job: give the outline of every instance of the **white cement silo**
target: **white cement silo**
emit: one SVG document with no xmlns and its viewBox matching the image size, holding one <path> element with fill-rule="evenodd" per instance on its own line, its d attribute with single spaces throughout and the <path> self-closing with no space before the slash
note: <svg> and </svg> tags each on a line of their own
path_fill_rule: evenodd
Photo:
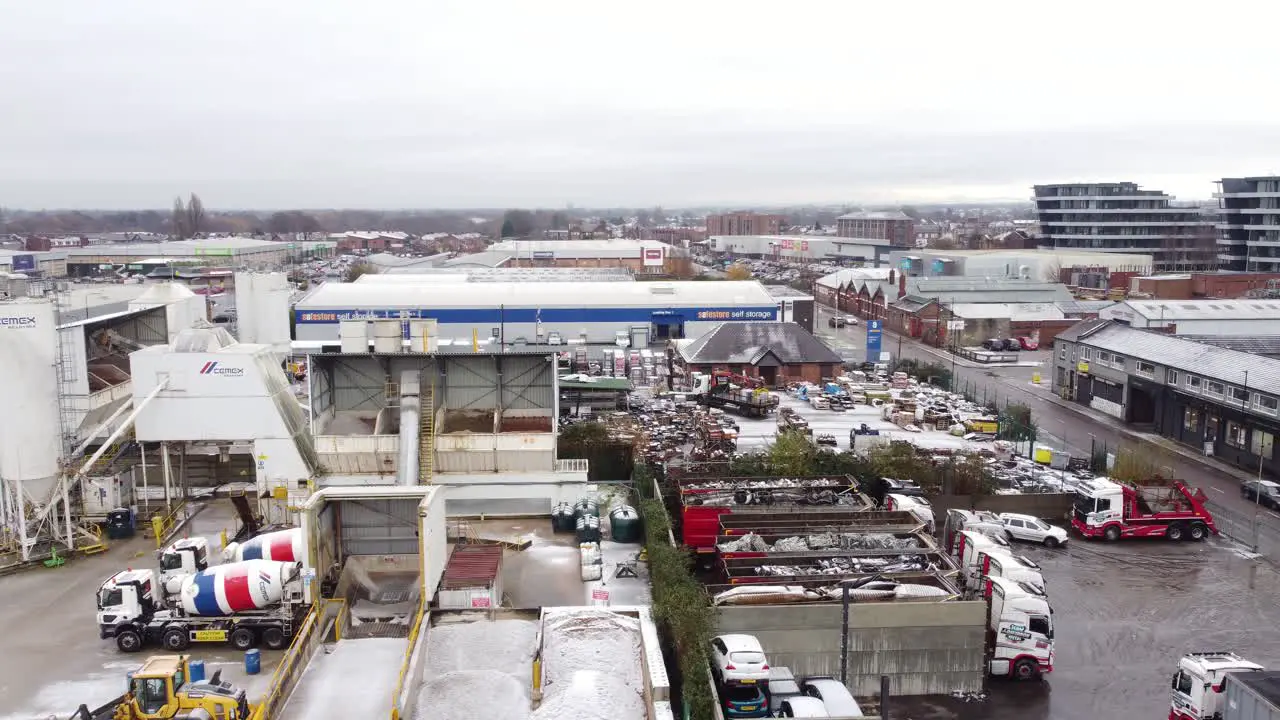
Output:
<svg viewBox="0 0 1280 720">
<path fill-rule="evenodd" d="M 5 381 L 4 390 L 0 394 L 0 478 L 10 498 L 14 497 L 14 489 L 20 481 L 27 498 L 41 505 L 48 502 L 59 472 L 59 461 L 63 451 L 59 415 L 59 391 L 55 365 L 57 360 L 57 333 L 53 301 L 45 299 L 17 299 L 0 302 L 0 367 Z"/>
</svg>

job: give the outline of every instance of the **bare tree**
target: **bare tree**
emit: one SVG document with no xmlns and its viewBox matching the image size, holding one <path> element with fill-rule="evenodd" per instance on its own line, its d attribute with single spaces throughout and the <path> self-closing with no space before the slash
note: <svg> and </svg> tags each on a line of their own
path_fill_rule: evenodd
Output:
<svg viewBox="0 0 1280 720">
<path fill-rule="evenodd" d="M 1058 283 L 1062 282 L 1061 276 L 1062 272 L 1061 264 L 1057 260 L 1046 264 L 1042 271 L 1043 281 L 1049 283 Z"/>
<path fill-rule="evenodd" d="M 171 220 L 171 235 L 176 239 L 182 240 L 189 237 L 187 224 L 189 220 L 186 208 L 182 198 L 179 196 L 174 198 Z"/>
<path fill-rule="evenodd" d="M 200 197 L 193 192 L 190 195 L 186 208 L 186 224 L 185 228 L 189 237 L 193 236 L 200 232 L 205 220 L 205 212 Z"/>
</svg>

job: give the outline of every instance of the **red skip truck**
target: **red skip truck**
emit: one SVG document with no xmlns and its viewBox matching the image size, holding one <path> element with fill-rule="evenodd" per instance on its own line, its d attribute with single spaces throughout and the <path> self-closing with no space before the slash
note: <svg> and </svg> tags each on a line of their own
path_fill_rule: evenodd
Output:
<svg viewBox="0 0 1280 720">
<path fill-rule="evenodd" d="M 1170 480 L 1158 477 L 1138 482 L 1124 482 L 1107 479 L 1097 479 L 1083 483 L 1077 489 L 1071 520 L 1073 529 L 1086 538 L 1103 538 L 1110 541 L 1138 537 L 1162 537 L 1176 541 L 1185 539 L 1200 540 L 1218 532 L 1211 514 L 1205 505 L 1207 499 L 1202 490 L 1189 487 L 1180 480 Z"/>
</svg>

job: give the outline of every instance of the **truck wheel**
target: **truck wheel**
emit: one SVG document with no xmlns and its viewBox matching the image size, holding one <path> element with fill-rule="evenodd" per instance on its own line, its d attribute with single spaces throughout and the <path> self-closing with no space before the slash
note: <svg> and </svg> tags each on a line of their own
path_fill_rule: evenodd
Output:
<svg viewBox="0 0 1280 720">
<path fill-rule="evenodd" d="M 248 628 L 242 627 L 234 630 L 230 635 L 229 641 L 234 648 L 238 650 L 243 651 L 253 648 L 256 643 L 256 638 L 254 632 Z"/>
<path fill-rule="evenodd" d="M 123 652 L 130 653 L 137 652 L 142 649 L 142 639 L 139 633 L 132 629 L 121 629 L 116 631 L 116 640 L 118 649 Z"/>
<path fill-rule="evenodd" d="M 1104 531 L 1104 538 L 1108 541 L 1114 542 L 1120 539 L 1121 535 L 1121 529 L 1117 526 L 1113 525 L 1107 527 Z"/>
<path fill-rule="evenodd" d="M 1205 540 L 1208 534 L 1208 530 L 1206 526 L 1200 523 L 1196 523 L 1191 526 L 1189 533 L 1191 540 L 1197 541 L 1201 541 Z"/>
<path fill-rule="evenodd" d="M 178 652 L 185 650 L 189 647 L 190 641 L 187 633 L 184 629 L 175 627 L 166 630 L 162 636 L 161 641 L 164 648 L 169 651 Z"/>
<path fill-rule="evenodd" d="M 279 650 L 284 649 L 287 645 L 285 634 L 280 628 L 273 627 L 269 627 L 263 630 L 262 637 L 264 645 L 269 649 L 274 650 Z"/>
<path fill-rule="evenodd" d="M 1038 676 L 1038 667 L 1035 662 L 1026 658 L 1024 658 L 1017 661 L 1012 668 L 1012 674 L 1014 678 L 1020 681 L 1026 681 L 1034 679 Z"/>
<path fill-rule="evenodd" d="M 1184 538 L 1185 532 L 1184 527 L 1180 524 L 1171 524 L 1166 531 L 1166 538 L 1171 541 L 1175 542 L 1180 541 Z"/>
</svg>

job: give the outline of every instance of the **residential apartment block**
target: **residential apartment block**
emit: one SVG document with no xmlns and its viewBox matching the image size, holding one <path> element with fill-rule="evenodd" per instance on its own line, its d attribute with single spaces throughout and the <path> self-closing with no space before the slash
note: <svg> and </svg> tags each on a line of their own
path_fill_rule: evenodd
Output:
<svg viewBox="0 0 1280 720">
<path fill-rule="evenodd" d="M 1158 190 L 1143 190 L 1131 182 L 1039 185 L 1034 187 L 1037 217 L 1044 240 L 1054 248 L 1153 255 L 1155 271 L 1178 272 L 1212 270 L 1218 263 L 1216 232 L 1197 207 L 1171 206 L 1172 197 Z"/>
<path fill-rule="evenodd" d="M 1216 195 L 1219 201 L 1218 236 L 1218 257 L 1224 269 L 1269 272 L 1280 272 L 1280 177 L 1225 178 L 1218 182 L 1219 191 Z"/>
</svg>

